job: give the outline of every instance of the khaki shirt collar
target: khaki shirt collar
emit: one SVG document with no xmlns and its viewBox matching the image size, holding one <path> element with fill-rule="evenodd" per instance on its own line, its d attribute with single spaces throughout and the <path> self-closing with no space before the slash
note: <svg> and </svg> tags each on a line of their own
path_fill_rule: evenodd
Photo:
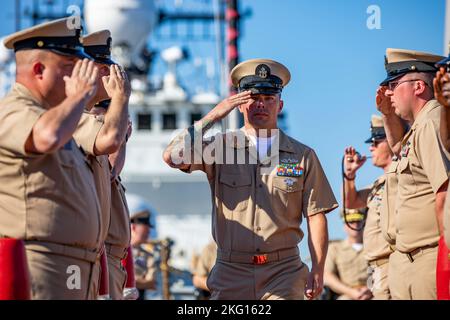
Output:
<svg viewBox="0 0 450 320">
<path fill-rule="evenodd" d="M 282 151 L 291 153 L 295 153 L 295 151 L 292 142 L 291 142 L 289 137 L 280 129 L 279 130 L 278 128 L 280 137 L 279 138 L 279 150 Z M 237 149 L 247 148 L 248 147 L 250 143 L 250 139 L 248 138 L 248 134 L 244 126 L 239 129 L 245 136 L 245 143 L 243 144 L 235 140 L 232 146 Z M 230 139 L 231 137 L 227 138 Z"/>
<path fill-rule="evenodd" d="M 27 87 L 20 83 L 16 82 L 13 86 L 12 91 L 13 92 L 19 96 L 25 97 L 31 100 L 38 106 L 42 108 L 46 108 L 31 92 Z"/>
<path fill-rule="evenodd" d="M 406 142 L 414 131 L 415 131 L 417 127 L 427 119 L 427 115 L 434 109 L 440 106 L 440 105 L 437 100 L 433 99 L 427 102 L 420 111 L 409 131 L 404 136 L 402 141 L 402 145 L 406 143 Z"/>
<path fill-rule="evenodd" d="M 384 173 L 383 175 L 378 178 L 375 182 L 374 184 L 374 188 L 378 187 L 380 185 L 384 184 L 386 180 L 386 177 Z"/>
<path fill-rule="evenodd" d="M 414 129 L 419 125 L 424 122 L 427 118 L 428 113 L 432 111 L 434 109 L 440 106 L 440 105 L 437 100 L 433 99 L 427 102 L 420 111 L 415 120 L 411 128 L 412 129 Z"/>
</svg>

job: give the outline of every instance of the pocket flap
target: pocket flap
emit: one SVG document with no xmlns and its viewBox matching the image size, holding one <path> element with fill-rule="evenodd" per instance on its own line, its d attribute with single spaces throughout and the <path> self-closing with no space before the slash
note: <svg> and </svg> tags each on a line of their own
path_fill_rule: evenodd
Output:
<svg viewBox="0 0 450 320">
<path fill-rule="evenodd" d="M 294 192 L 299 191 L 303 189 L 303 179 L 301 178 L 287 177 L 274 177 L 272 182 L 274 187 L 283 191 L 288 192 Z"/>
<path fill-rule="evenodd" d="M 397 169 L 399 165 L 399 161 L 398 160 L 396 161 L 392 161 L 387 170 L 386 173 L 396 173 Z"/>
<path fill-rule="evenodd" d="M 227 185 L 231 187 L 239 187 L 246 186 L 251 184 L 251 178 L 249 175 L 245 175 L 227 174 L 222 173 L 220 177 L 220 182 Z"/>
<path fill-rule="evenodd" d="M 399 172 L 403 172 L 407 169 L 409 168 L 409 159 L 406 157 L 402 157 L 402 159 L 400 161 L 398 166 Z"/>
</svg>

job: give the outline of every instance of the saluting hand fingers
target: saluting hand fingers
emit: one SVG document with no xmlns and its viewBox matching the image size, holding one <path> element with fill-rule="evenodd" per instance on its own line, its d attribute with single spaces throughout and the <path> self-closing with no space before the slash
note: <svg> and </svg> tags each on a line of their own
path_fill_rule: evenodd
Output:
<svg viewBox="0 0 450 320">
<path fill-rule="evenodd" d="M 123 77 L 124 79 L 123 74 L 121 70 L 118 65 L 114 65 L 115 71 L 118 79 L 123 79 Z"/>
<path fill-rule="evenodd" d="M 110 66 L 110 70 L 109 81 L 110 81 L 117 78 L 115 71 L 114 65 L 112 65 Z"/>
<path fill-rule="evenodd" d="M 82 77 L 84 77 L 86 75 L 86 71 L 88 66 L 89 60 L 87 59 L 83 59 L 79 72 L 79 76 Z"/>
<path fill-rule="evenodd" d="M 93 62 L 92 60 L 88 62 L 86 69 L 86 75 L 89 79 L 90 78 L 93 72 L 95 66 L 94 61 Z"/>
<path fill-rule="evenodd" d="M 90 82 L 92 83 L 96 83 L 99 71 L 98 67 L 94 66 L 92 72 L 91 71 Z"/>
<path fill-rule="evenodd" d="M 72 71 L 72 77 L 77 77 L 79 74 L 80 69 L 82 64 L 82 60 L 78 60 L 75 64 L 75 65 Z"/>
</svg>

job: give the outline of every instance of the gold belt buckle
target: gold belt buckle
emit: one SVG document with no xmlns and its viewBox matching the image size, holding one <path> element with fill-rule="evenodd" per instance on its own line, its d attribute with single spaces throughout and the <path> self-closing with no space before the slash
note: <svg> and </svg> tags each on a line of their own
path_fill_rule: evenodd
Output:
<svg viewBox="0 0 450 320">
<path fill-rule="evenodd" d="M 264 264 L 268 262 L 268 259 L 267 254 L 262 254 L 264 255 L 254 255 L 252 259 L 253 263 L 254 264 L 259 265 Z"/>
</svg>

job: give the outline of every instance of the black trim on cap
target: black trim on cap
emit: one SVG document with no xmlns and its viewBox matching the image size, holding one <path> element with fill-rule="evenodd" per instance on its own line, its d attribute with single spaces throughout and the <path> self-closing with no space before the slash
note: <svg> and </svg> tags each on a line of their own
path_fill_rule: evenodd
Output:
<svg viewBox="0 0 450 320">
<path fill-rule="evenodd" d="M 44 49 L 53 52 L 60 55 L 72 57 L 76 57 L 80 59 L 85 59 L 94 60 L 93 58 L 84 52 L 84 50 L 79 51 L 81 50 L 62 49 Z"/>
<path fill-rule="evenodd" d="M 386 135 L 384 127 L 372 127 L 371 130 L 371 137 L 364 142 L 367 143 L 371 143 L 378 140 L 382 140 L 386 139 Z"/>
<path fill-rule="evenodd" d="M 112 60 L 111 59 L 111 37 L 109 37 L 106 45 L 98 45 L 84 46 L 84 49 L 86 53 L 87 53 L 94 58 L 97 62 L 110 65 L 115 64 L 117 64 Z"/>
<path fill-rule="evenodd" d="M 150 216 L 148 215 L 149 216 L 135 218 L 131 219 L 130 222 L 136 224 L 141 224 L 149 226 L 151 228 L 155 227 L 151 224 L 150 220 Z"/>
<path fill-rule="evenodd" d="M 69 48 L 75 50 L 79 50 L 77 49 L 83 48 L 81 43 L 79 37 L 75 36 L 62 36 L 60 37 L 33 37 L 18 41 L 14 43 L 14 50 L 16 51 L 24 49 L 31 49 L 35 48 L 39 49 L 56 48 Z"/>
<path fill-rule="evenodd" d="M 388 83 L 405 74 L 413 72 L 436 72 L 437 70 L 435 63 L 430 62 L 410 60 L 411 61 L 405 61 L 393 63 L 389 63 L 385 65 L 387 73 L 387 78 L 383 80 L 380 84 L 382 86 L 388 85 Z"/>
<path fill-rule="evenodd" d="M 50 37 L 35 37 L 29 38 L 15 42 L 13 46 L 15 52 L 22 50 L 33 49 L 38 49 L 49 50 L 58 54 L 74 56 L 78 57 L 82 59 L 84 58 L 93 59 L 89 55 L 85 53 L 79 37 L 80 30 L 78 28 L 76 31 L 76 35 L 72 36 Z"/>
<path fill-rule="evenodd" d="M 262 78 L 258 76 L 254 75 L 250 75 L 242 78 L 239 83 L 239 92 L 250 90 L 255 94 L 276 94 L 281 92 L 283 88 L 282 84 L 282 80 L 278 77 L 270 74 L 267 78 Z"/>
</svg>

